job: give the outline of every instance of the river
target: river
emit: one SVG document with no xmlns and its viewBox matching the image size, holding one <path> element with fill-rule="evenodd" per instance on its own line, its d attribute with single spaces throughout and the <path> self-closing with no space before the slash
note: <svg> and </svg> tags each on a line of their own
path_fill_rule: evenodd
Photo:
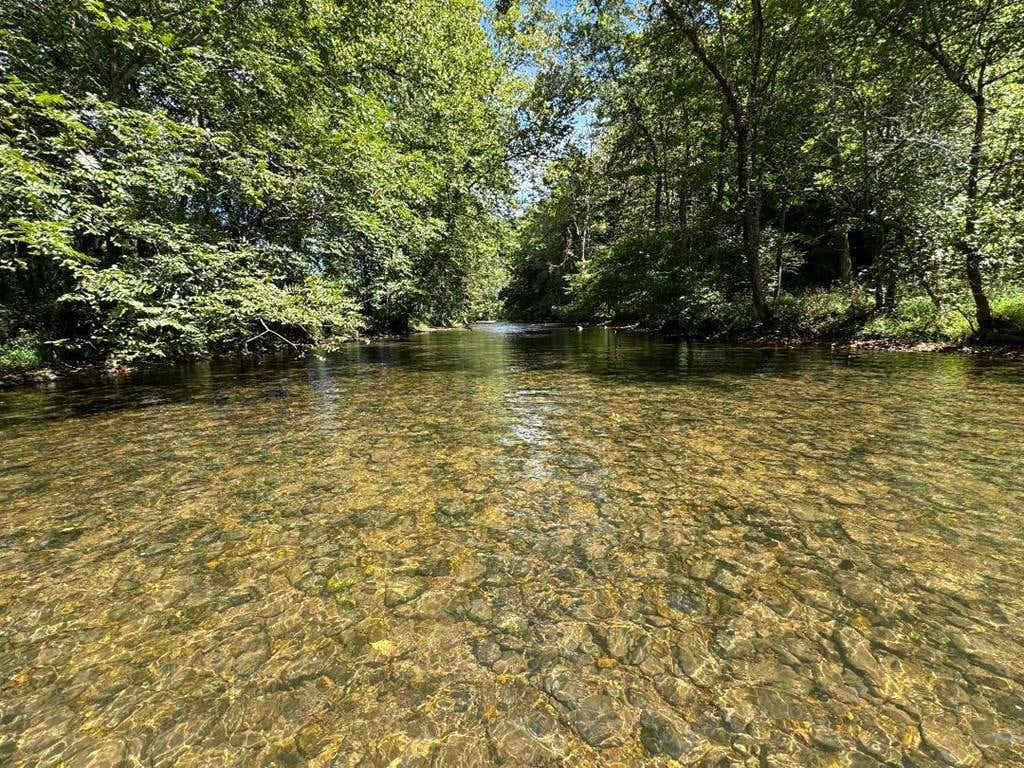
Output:
<svg viewBox="0 0 1024 768">
<path fill-rule="evenodd" d="M 207 363 L 146 371 L 120 380 L 0 392 L 0 763 L 9 766 L 667 766 L 670 760 L 701 766 L 1024 766 L 1024 364 L 952 355 L 696 346 L 602 330 L 489 325 L 347 348 L 324 358 Z"/>
</svg>

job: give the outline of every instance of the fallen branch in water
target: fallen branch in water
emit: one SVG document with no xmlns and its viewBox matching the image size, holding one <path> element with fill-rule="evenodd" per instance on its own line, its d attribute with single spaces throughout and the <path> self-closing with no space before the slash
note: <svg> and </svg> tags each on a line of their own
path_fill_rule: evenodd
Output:
<svg viewBox="0 0 1024 768">
<path fill-rule="evenodd" d="M 263 337 L 268 334 L 273 334 L 288 344 L 294 349 L 298 349 L 298 347 L 295 343 L 288 339 L 278 332 L 271 329 L 266 325 L 265 321 L 261 320 L 261 324 L 265 330 L 262 332 L 244 341 L 242 346 L 247 350 L 249 343 Z"/>
</svg>

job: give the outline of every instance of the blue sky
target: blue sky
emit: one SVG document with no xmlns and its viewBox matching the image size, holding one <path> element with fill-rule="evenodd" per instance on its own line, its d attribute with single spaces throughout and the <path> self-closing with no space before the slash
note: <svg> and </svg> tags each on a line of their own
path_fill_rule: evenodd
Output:
<svg viewBox="0 0 1024 768">
<path fill-rule="evenodd" d="M 539 162 L 533 165 L 515 169 L 517 187 L 516 198 L 517 206 L 521 208 L 546 192 L 542 182 L 544 163 Z M 578 145 L 586 145 L 591 142 L 590 135 L 595 115 L 589 110 L 584 110 L 575 116 L 572 135 L 569 141 Z M 577 0 L 548 0 L 546 8 L 560 15 L 566 15 L 574 11 L 577 6 Z M 484 0 L 484 4 L 488 9 L 494 10 L 496 0 Z M 525 74 L 532 74 L 529 68 Z"/>
</svg>

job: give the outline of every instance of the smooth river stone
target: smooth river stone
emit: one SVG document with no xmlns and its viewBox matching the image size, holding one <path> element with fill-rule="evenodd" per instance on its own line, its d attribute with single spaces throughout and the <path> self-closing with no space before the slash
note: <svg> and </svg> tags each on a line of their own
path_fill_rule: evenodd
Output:
<svg viewBox="0 0 1024 768">
<path fill-rule="evenodd" d="M 707 752 L 709 745 L 706 739 L 697 734 L 685 723 L 677 719 L 658 712 L 647 712 L 642 715 L 640 723 L 640 740 L 648 754 L 654 756 L 665 755 L 686 763 L 699 759 Z"/>
<path fill-rule="evenodd" d="M 958 768 L 970 768 L 981 764 L 982 758 L 980 750 L 964 736 L 962 732 L 954 724 L 938 720 L 928 719 L 921 722 L 921 732 L 924 744 L 934 752 L 938 758 L 948 765 Z"/>
<path fill-rule="evenodd" d="M 602 694 L 587 697 L 580 702 L 572 717 L 573 728 L 583 740 L 595 747 L 615 746 L 621 743 L 624 723 L 611 698 Z"/>
</svg>

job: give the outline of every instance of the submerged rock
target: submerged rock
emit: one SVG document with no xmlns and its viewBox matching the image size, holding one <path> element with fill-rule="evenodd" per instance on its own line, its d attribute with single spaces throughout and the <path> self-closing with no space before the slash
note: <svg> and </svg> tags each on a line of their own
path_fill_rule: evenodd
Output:
<svg viewBox="0 0 1024 768">
<path fill-rule="evenodd" d="M 882 678 L 882 669 L 877 660 L 872 653 L 869 641 L 857 631 L 851 627 L 842 627 L 836 631 L 835 638 L 844 658 L 851 667 L 865 677 L 873 684 L 877 684 Z"/>
<path fill-rule="evenodd" d="M 397 579 L 388 582 L 385 591 L 384 603 L 386 607 L 393 608 L 409 602 L 420 596 L 426 590 L 426 585 L 420 581 L 409 579 Z"/>
<path fill-rule="evenodd" d="M 924 720 L 921 724 L 921 734 L 925 745 L 943 762 L 955 768 L 970 768 L 981 764 L 982 758 L 980 750 L 962 734 L 960 730 L 954 725 L 940 720 Z"/>
<path fill-rule="evenodd" d="M 590 696 L 580 701 L 572 719 L 573 728 L 583 740 L 595 747 L 605 747 L 621 744 L 624 725 L 623 718 L 615 707 L 614 701 L 606 695 L 600 694 Z"/>
<path fill-rule="evenodd" d="M 326 583 L 326 590 L 332 594 L 341 594 L 349 590 L 361 581 L 361 575 L 354 572 L 337 572 L 330 577 Z"/>
<path fill-rule="evenodd" d="M 677 641 L 673 649 L 673 657 L 680 670 L 695 683 L 702 686 L 709 685 L 717 675 L 718 661 L 703 644 L 700 640 L 691 635 L 682 635 Z"/>
<path fill-rule="evenodd" d="M 647 753 L 652 756 L 665 755 L 686 763 L 699 759 L 707 752 L 709 745 L 708 741 L 695 732 L 685 723 L 677 719 L 658 712 L 646 712 L 641 717 L 640 740 Z"/>
<path fill-rule="evenodd" d="M 743 576 L 737 573 L 732 569 L 723 565 L 717 569 L 713 576 L 708 582 L 711 586 L 728 595 L 734 597 L 739 597 L 743 592 L 745 588 L 745 580 Z"/>
<path fill-rule="evenodd" d="M 562 704 L 572 709 L 578 706 L 579 702 L 589 696 L 592 692 L 591 688 L 573 672 L 566 668 L 555 668 L 546 675 L 542 682 L 543 689 L 550 695 Z"/>
<path fill-rule="evenodd" d="M 555 756 L 554 751 L 523 724 L 505 721 L 499 721 L 492 726 L 490 730 L 491 739 L 497 756 L 503 761 L 533 765 L 543 764 Z"/>
<path fill-rule="evenodd" d="M 299 754 L 306 758 L 310 758 L 314 757 L 321 752 L 326 745 L 326 732 L 324 728 L 320 723 L 314 722 L 310 722 L 303 726 L 298 732 L 295 737 L 295 747 Z"/>
<path fill-rule="evenodd" d="M 655 681 L 655 687 L 660 696 L 666 701 L 676 707 L 682 706 L 692 698 L 695 690 L 692 684 L 678 677 L 670 675 L 664 675 Z"/>
</svg>

